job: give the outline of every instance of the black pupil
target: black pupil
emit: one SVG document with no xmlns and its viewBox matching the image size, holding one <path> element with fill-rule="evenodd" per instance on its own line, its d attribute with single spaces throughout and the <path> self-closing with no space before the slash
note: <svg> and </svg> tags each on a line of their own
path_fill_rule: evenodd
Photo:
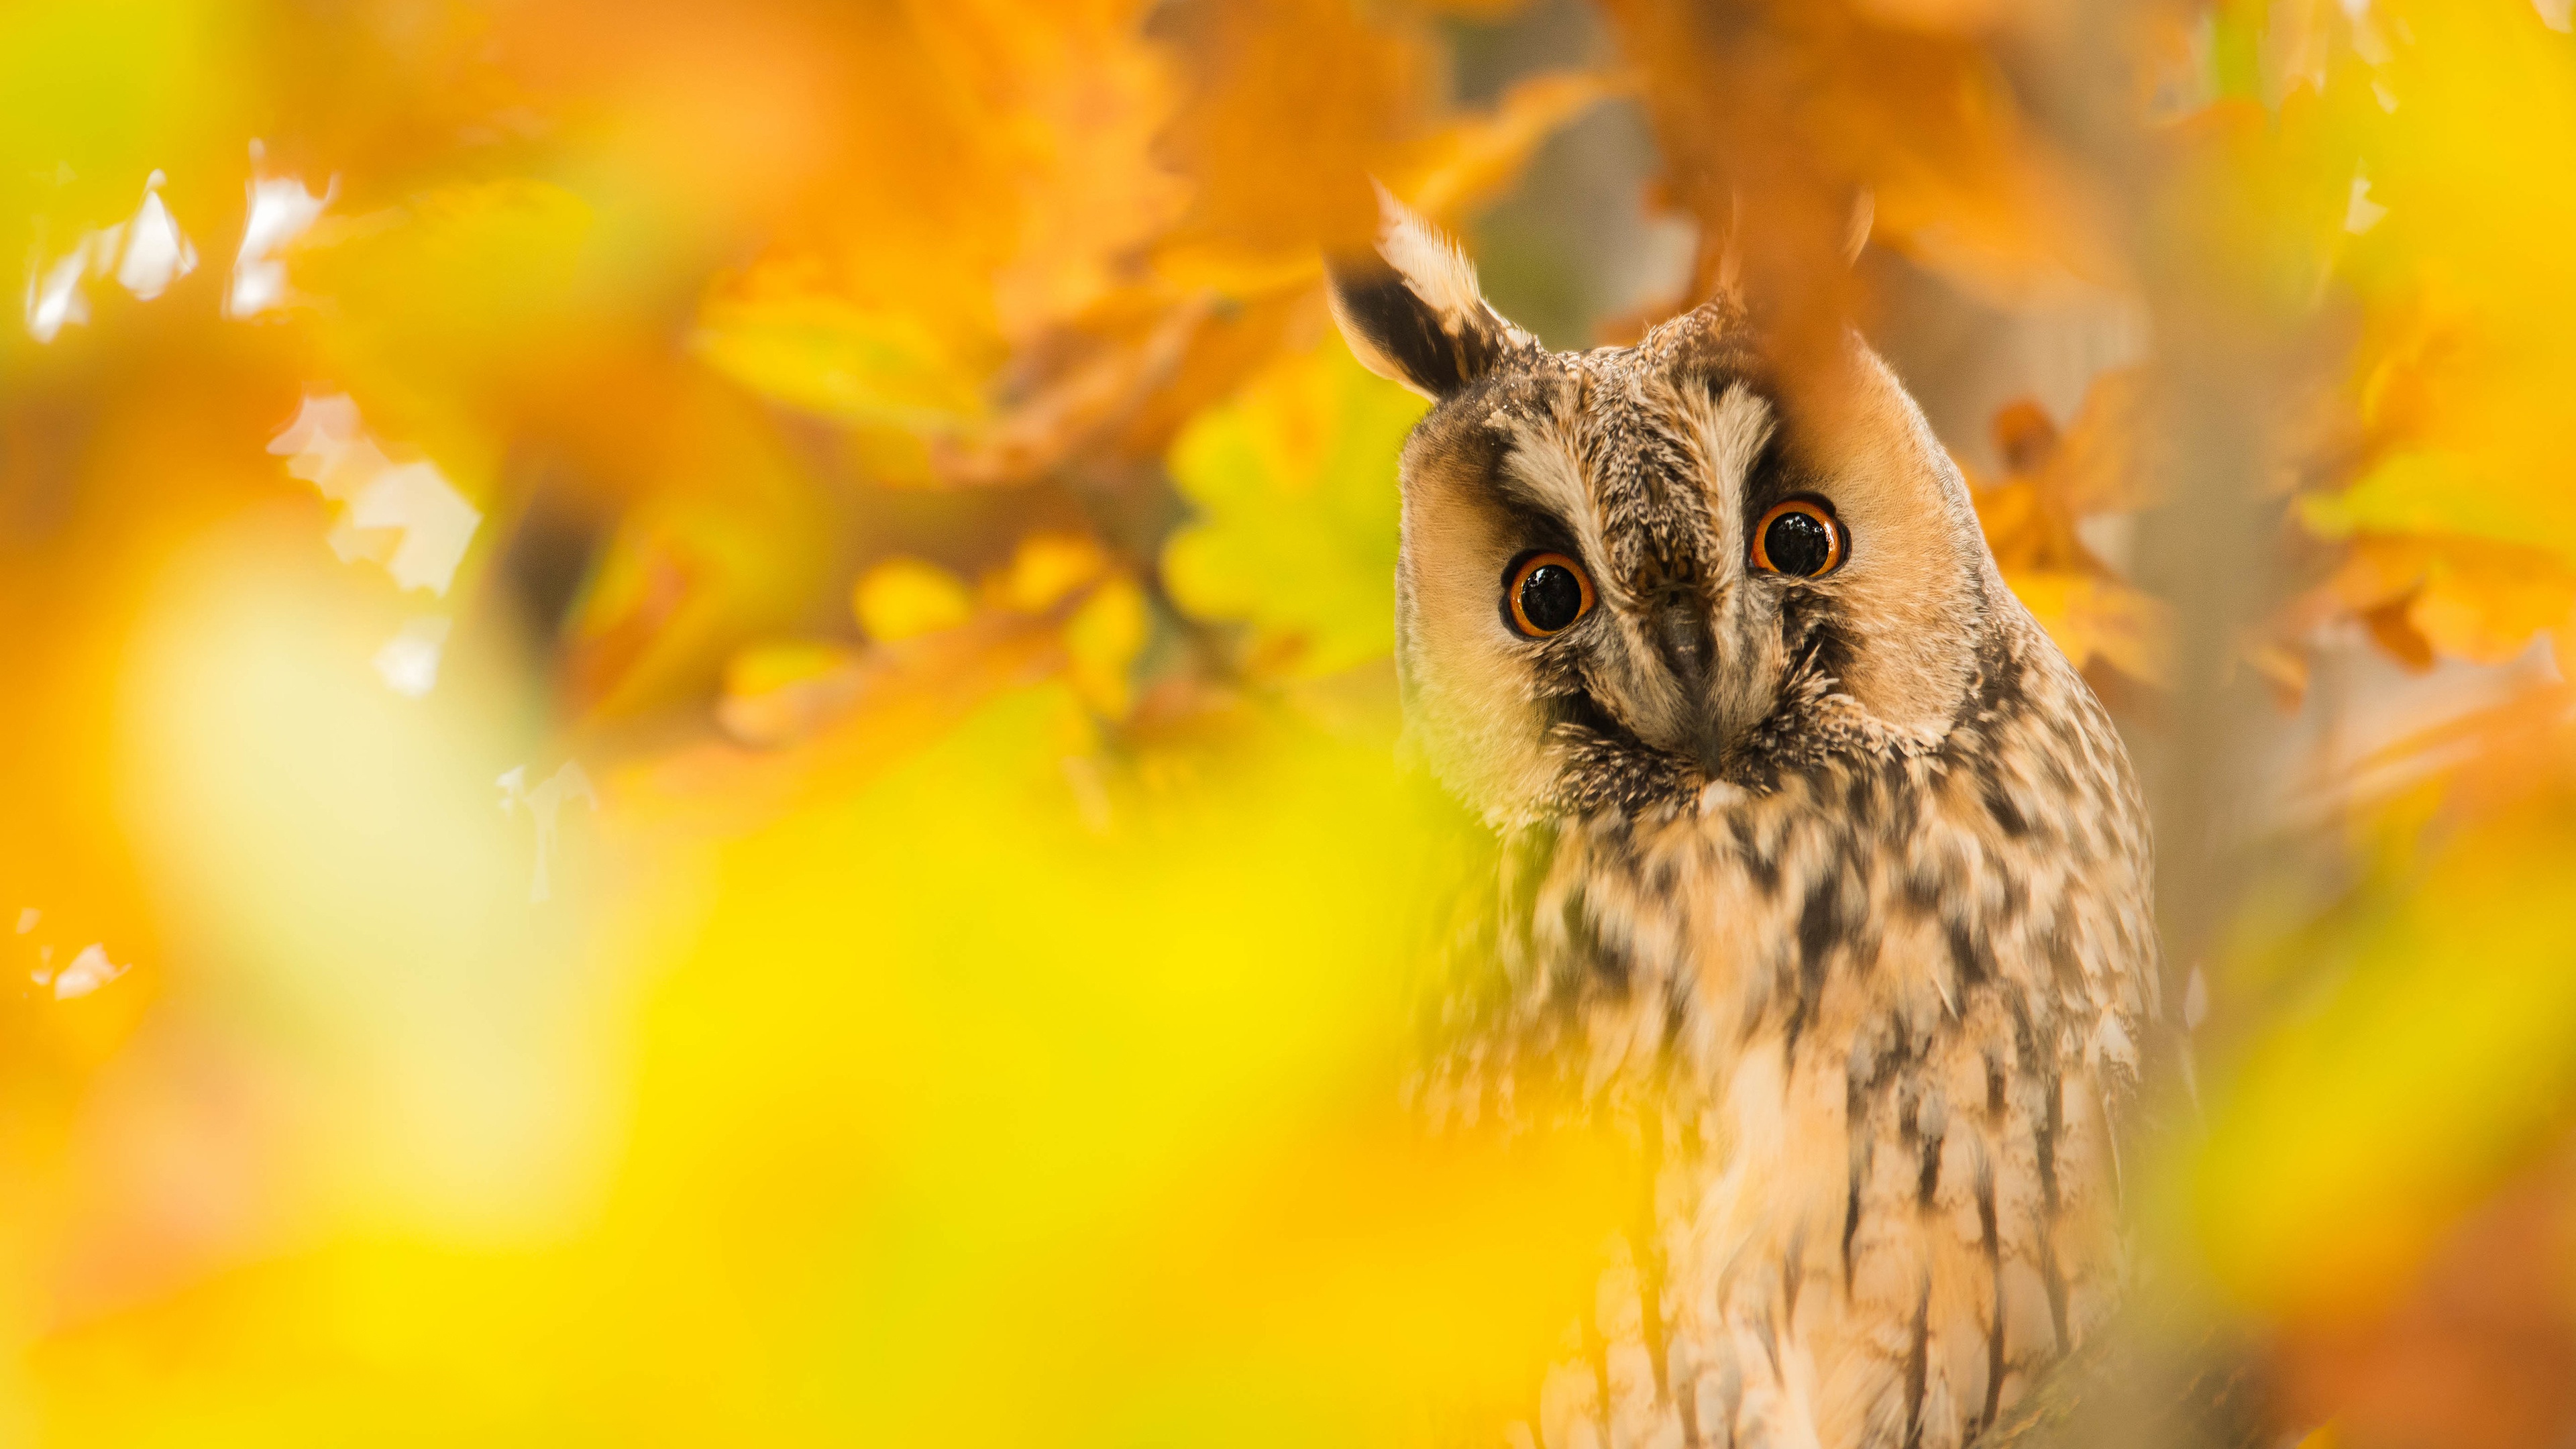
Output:
<svg viewBox="0 0 2576 1449">
<path fill-rule="evenodd" d="M 1552 633 L 1570 626 L 1581 613 L 1582 591 L 1580 582 L 1569 568 L 1554 564 L 1543 564 L 1529 571 L 1521 583 L 1519 597 L 1521 614 L 1534 629 Z"/>
<path fill-rule="evenodd" d="M 1781 573 L 1799 576 L 1812 576 L 1822 571 L 1831 559 L 1833 542 L 1829 525 L 1802 510 L 1781 513 L 1769 524 L 1764 537 L 1764 551 L 1771 565 Z"/>
</svg>

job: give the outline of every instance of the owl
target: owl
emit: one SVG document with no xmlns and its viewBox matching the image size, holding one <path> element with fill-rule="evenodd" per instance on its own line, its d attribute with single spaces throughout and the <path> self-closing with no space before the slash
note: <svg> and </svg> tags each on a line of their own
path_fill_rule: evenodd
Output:
<svg viewBox="0 0 2576 1449">
<path fill-rule="evenodd" d="M 1361 360 L 1434 401 L 1402 451 L 1398 651 L 1409 733 L 1443 783 L 1495 832 L 1494 879 L 1421 1091 L 1430 1111 L 1453 1119 L 1526 1110 L 1536 1081 L 1633 1135 L 1655 1164 L 1650 1200 L 1613 1247 L 1594 1310 L 1510 1440 L 1573 1446 L 1768 1446 L 1773 1449 L 1957 1449 L 2103 1324 L 2125 1285 L 2117 1142 L 2135 1101 L 2141 1042 L 2161 1017 L 2144 811 L 2119 737 L 2087 685 L 1998 576 L 1960 475 L 1891 371 L 1853 335 L 1783 365 L 1744 306 L 1722 299 L 1659 325 L 1634 346 L 1553 353 L 1493 311 L 1460 253 L 1416 218 L 1394 211 L 1373 254 L 1332 262 L 1332 310 Z"/>
</svg>

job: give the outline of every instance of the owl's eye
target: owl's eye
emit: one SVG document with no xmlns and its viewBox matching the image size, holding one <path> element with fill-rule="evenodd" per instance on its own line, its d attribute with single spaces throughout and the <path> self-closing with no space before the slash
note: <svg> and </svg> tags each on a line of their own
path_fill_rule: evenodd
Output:
<svg viewBox="0 0 2576 1449">
<path fill-rule="evenodd" d="M 1505 606 L 1515 628 L 1528 637 L 1546 637 L 1563 631 L 1589 612 L 1595 601 L 1592 585 L 1580 565 L 1563 553 L 1543 552 L 1529 555 L 1516 562 L 1506 579 Z"/>
<path fill-rule="evenodd" d="M 1793 498 L 1774 505 L 1763 515 L 1754 532 L 1753 563 L 1764 570 L 1797 577 L 1818 577 L 1831 571 L 1843 561 L 1847 546 L 1846 533 L 1825 504 L 1813 499 Z"/>
</svg>

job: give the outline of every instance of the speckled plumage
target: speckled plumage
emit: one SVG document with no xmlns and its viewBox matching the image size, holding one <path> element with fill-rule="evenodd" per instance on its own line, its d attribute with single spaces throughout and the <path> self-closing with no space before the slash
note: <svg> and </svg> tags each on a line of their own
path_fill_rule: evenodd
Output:
<svg viewBox="0 0 2576 1449">
<path fill-rule="evenodd" d="M 1493 825 L 1499 845 L 1491 905 L 1462 944 L 1421 1098 L 1443 1120 L 1507 1117 L 1538 1082 L 1636 1134 L 1656 1155 L 1652 1222 L 1619 1241 L 1585 1340 L 1541 1387 L 1527 1432 L 1546 1446 L 1962 1446 L 2105 1316 L 2124 1280 L 2116 1145 L 2159 1003 L 2144 818 L 2119 740 L 2088 688 L 1996 575 L 1959 476 L 1893 378 L 1857 340 L 1792 381 L 1774 373 L 1742 312 L 1715 304 L 1661 326 L 1635 348 L 1550 354 L 1483 306 L 1465 263 L 1399 216 L 1382 260 L 1336 266 L 1336 312 L 1365 361 L 1438 400 L 1406 448 L 1399 622 L 1410 726 L 1444 781 Z M 1849 560 L 1812 581 L 1755 570 L 1746 534 L 1766 506 L 1789 493 L 1826 498 L 1850 530 Z M 1497 610 L 1504 568 L 1532 547 L 1563 551 L 1589 570 L 1601 603 L 1562 635 L 1524 638 Z"/>
</svg>

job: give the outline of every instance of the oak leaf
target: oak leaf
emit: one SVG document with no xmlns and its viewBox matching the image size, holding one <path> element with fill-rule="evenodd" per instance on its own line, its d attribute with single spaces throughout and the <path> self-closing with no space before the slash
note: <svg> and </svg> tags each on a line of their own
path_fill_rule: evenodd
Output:
<svg viewBox="0 0 2576 1449">
<path fill-rule="evenodd" d="M 1176 441 L 1169 461 L 1173 480 L 1198 515 L 1167 542 L 1162 562 L 1166 586 L 1181 609 L 1203 618 L 1250 624 L 1256 644 L 1290 672 L 1322 675 L 1392 652 L 1397 528 L 1396 464 L 1404 439 L 1426 406 L 1418 397 L 1364 370 L 1335 336 L 1281 360 L 1229 403 L 1205 413 Z"/>
</svg>

